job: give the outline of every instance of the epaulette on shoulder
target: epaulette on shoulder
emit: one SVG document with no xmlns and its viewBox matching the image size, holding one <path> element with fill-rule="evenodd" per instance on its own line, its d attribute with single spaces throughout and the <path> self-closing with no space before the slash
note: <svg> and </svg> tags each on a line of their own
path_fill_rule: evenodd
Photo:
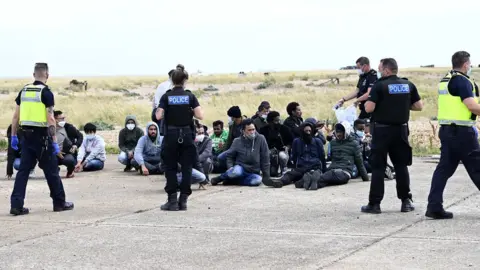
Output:
<svg viewBox="0 0 480 270">
<path fill-rule="evenodd" d="M 171 89 L 170 89 L 165 92 L 168 93 L 172 91 Z"/>
<path fill-rule="evenodd" d="M 191 90 L 185 89 L 186 92 L 190 92 L 191 94 Z"/>
<path fill-rule="evenodd" d="M 409 81 L 408 78 L 404 77 L 401 77 L 401 79 Z"/>
</svg>

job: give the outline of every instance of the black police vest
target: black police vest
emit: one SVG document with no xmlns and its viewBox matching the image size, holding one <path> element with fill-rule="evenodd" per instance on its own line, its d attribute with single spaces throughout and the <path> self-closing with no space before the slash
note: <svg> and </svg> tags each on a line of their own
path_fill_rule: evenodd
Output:
<svg viewBox="0 0 480 270">
<path fill-rule="evenodd" d="M 413 89 L 413 85 L 408 80 L 394 76 L 385 80 L 376 81 L 382 85 L 382 97 L 376 105 L 375 109 L 372 115 L 372 120 L 379 123 L 393 125 L 399 125 L 408 123 L 410 115 L 411 99 L 411 92 Z"/>
<path fill-rule="evenodd" d="M 170 90 L 165 94 L 167 98 L 166 104 L 165 115 L 166 126 L 177 126 L 181 127 L 185 126 L 189 126 L 192 124 L 193 116 L 193 112 L 190 104 L 193 97 L 193 95 L 190 91 L 186 91 L 182 89 L 183 90 Z"/>
</svg>

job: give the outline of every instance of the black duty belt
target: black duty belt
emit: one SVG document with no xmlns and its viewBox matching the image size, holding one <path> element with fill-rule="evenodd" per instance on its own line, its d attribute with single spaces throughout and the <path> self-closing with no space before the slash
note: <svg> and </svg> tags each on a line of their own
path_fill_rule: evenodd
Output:
<svg viewBox="0 0 480 270">
<path fill-rule="evenodd" d="M 185 129 L 189 129 L 192 127 L 188 126 L 175 126 L 167 125 L 167 129 L 170 130 L 176 130 Z"/>
<path fill-rule="evenodd" d="M 407 123 L 401 124 L 386 124 L 375 122 L 374 125 L 376 127 L 388 127 L 403 126 L 407 126 Z"/>
</svg>

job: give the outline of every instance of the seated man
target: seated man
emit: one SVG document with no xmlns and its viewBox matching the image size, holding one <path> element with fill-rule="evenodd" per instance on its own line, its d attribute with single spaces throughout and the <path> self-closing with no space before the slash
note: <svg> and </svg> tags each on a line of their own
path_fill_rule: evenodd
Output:
<svg viewBox="0 0 480 270">
<path fill-rule="evenodd" d="M 307 122 L 314 126 L 313 134 L 311 135 L 315 138 L 319 138 L 322 142 L 324 146 L 325 145 L 327 141 L 325 136 L 323 132 L 323 130 L 325 126 L 325 122 L 323 121 L 318 121 L 314 118 L 308 118 L 304 121 Z"/>
<path fill-rule="evenodd" d="M 257 186 L 263 182 L 268 182 L 270 177 L 270 161 L 268 145 L 264 136 L 256 132 L 255 127 L 251 119 L 247 119 L 242 122 L 242 129 L 243 135 L 235 139 L 227 155 L 227 166 L 228 170 L 220 176 L 211 179 L 211 184 L 216 185 L 222 181 L 225 185 L 230 185 Z M 259 175 L 261 170 L 263 178 Z"/>
<path fill-rule="evenodd" d="M 102 170 L 104 167 L 104 163 L 106 159 L 106 155 L 105 144 L 104 139 L 100 136 L 96 134 L 96 126 L 91 123 L 87 123 L 84 127 L 84 131 L 86 135 L 84 140 L 79 150 L 77 158 L 77 164 L 75 167 L 75 172 L 84 171 L 93 171 Z"/>
<path fill-rule="evenodd" d="M 267 121 L 267 116 L 269 112 L 270 108 L 270 105 L 265 104 L 261 104 L 258 108 L 257 117 L 254 119 L 252 119 L 254 123 L 256 130 L 262 130 L 260 129 L 268 125 L 266 119 Z"/>
<path fill-rule="evenodd" d="M 6 168 L 7 179 L 9 180 L 12 178 L 13 174 L 13 169 L 17 170 L 18 171 L 20 167 L 21 155 L 21 144 L 23 136 L 23 132 L 22 129 L 17 129 L 17 135 L 19 142 L 18 146 L 18 150 L 13 149 L 11 146 L 11 126 L 10 124 L 7 130 L 8 145 L 7 156 L 7 170 Z M 33 167 L 30 173 L 30 178 L 35 177 L 35 173 L 34 168 Z"/>
<path fill-rule="evenodd" d="M 74 178 L 74 171 L 76 163 L 76 160 L 71 151 L 74 144 L 69 140 L 67 132 L 64 123 L 60 124 L 63 120 L 63 119 L 56 118 L 56 124 L 57 122 L 56 131 L 56 135 L 57 143 L 59 147 L 60 151 L 57 155 L 58 159 L 58 166 L 63 165 L 67 167 L 66 178 Z M 57 113 L 57 117 L 62 114 Z M 57 169 L 60 170 L 60 167 Z M 55 116 L 55 111 L 54 114 Z"/>
<path fill-rule="evenodd" d="M 212 139 L 213 156 L 216 157 L 224 151 L 228 137 L 228 131 L 224 129 L 224 123 L 220 120 L 216 120 L 218 121 L 213 122 L 213 133 L 210 137 L 211 141 Z"/>
<path fill-rule="evenodd" d="M 54 116 L 58 124 L 58 126 L 63 127 L 65 128 L 68 138 L 73 145 L 72 146 L 70 150 L 70 153 L 74 156 L 75 160 L 77 158 L 78 150 L 82 144 L 83 142 L 83 136 L 81 132 L 74 126 L 72 124 L 65 122 L 66 118 L 65 114 L 61 111 L 54 111 Z"/>
<path fill-rule="evenodd" d="M 287 105 L 286 110 L 289 116 L 284 120 L 283 124 L 290 129 L 294 138 L 297 138 L 301 136 L 301 130 L 300 126 L 303 122 L 302 113 L 301 108 L 299 103 L 295 102 L 292 102 Z"/>
<path fill-rule="evenodd" d="M 163 137 L 159 135 L 159 130 L 158 125 L 154 122 L 148 122 L 146 128 L 146 134 L 139 139 L 137 144 L 134 150 L 134 158 L 131 162 L 131 166 L 140 171 L 141 174 L 146 175 L 157 174 L 161 174 L 164 172 L 162 168 L 161 161 L 161 148 Z"/>
<path fill-rule="evenodd" d="M 301 137 L 294 139 L 292 147 L 292 158 L 296 160 L 296 167 L 284 175 L 279 179 L 273 179 L 267 182 L 262 182 L 267 186 L 272 186 L 276 188 L 280 188 L 286 185 L 299 182 L 307 172 L 314 171 L 318 171 L 320 175 L 325 170 L 326 166 L 324 146 L 321 140 L 313 137 L 313 131 L 315 126 L 309 122 L 305 122 L 301 124 L 300 129 L 302 133 Z M 303 188 L 303 183 L 300 184 Z"/>
<path fill-rule="evenodd" d="M 282 175 L 286 172 L 289 157 L 288 153 L 293 141 L 293 137 L 291 133 L 289 128 L 281 124 L 280 123 L 280 114 L 276 111 L 271 111 L 267 117 L 267 121 L 268 125 L 260 129 L 260 133 L 266 138 L 267 143 L 270 150 L 270 177 L 276 177 Z M 280 175 L 278 170 L 280 169 Z"/>
<path fill-rule="evenodd" d="M 135 148 L 139 139 L 144 136 L 144 131 L 137 126 L 136 116 L 130 115 L 126 117 L 125 123 L 125 127 L 120 131 L 118 141 L 118 145 L 121 152 L 118 157 L 118 161 L 122 164 L 126 166 L 124 170 L 126 172 L 131 171 L 132 167 L 131 162 L 133 160 Z"/>
<path fill-rule="evenodd" d="M 203 172 L 207 179 L 209 179 L 209 174 L 212 172 L 213 168 L 212 142 L 208 135 L 206 131 L 208 127 L 201 125 L 197 125 L 196 130 L 197 134 L 195 140 L 195 144 L 197 148 L 198 156 L 198 161 L 203 169 Z"/>
<path fill-rule="evenodd" d="M 363 181 L 370 181 L 366 170 L 364 166 L 361 151 L 359 145 L 356 139 L 351 135 L 352 129 L 348 122 L 345 121 L 335 125 L 335 139 L 330 142 L 331 146 L 331 158 L 332 162 L 325 173 L 321 175 L 318 181 L 312 181 L 311 185 L 309 189 L 314 190 L 330 185 L 342 185 L 347 183 L 352 178 L 353 170 L 353 165 L 356 165 L 359 169 L 359 173 Z"/>
<path fill-rule="evenodd" d="M 372 138 L 370 134 L 365 131 L 367 131 L 366 126 L 366 121 L 362 119 L 357 119 L 354 123 L 354 131 L 353 135 L 359 143 L 361 148 L 364 165 L 367 171 L 367 173 L 371 173 L 372 171 L 369 159 L 371 151 L 371 138 Z M 394 170 L 393 166 L 389 165 L 387 161 L 387 165 L 385 173 L 385 178 L 392 180 L 394 179 Z M 358 175 L 358 170 L 355 165 L 353 173 L 353 178 L 356 178 Z"/>
<path fill-rule="evenodd" d="M 227 141 L 224 148 L 224 152 L 218 155 L 218 159 L 219 165 L 217 166 L 221 167 L 221 171 L 226 171 L 226 164 L 227 154 L 234 140 L 242 135 L 242 122 L 244 118 L 239 107 L 237 106 L 233 106 L 226 112 L 229 117 L 229 129 Z"/>
</svg>

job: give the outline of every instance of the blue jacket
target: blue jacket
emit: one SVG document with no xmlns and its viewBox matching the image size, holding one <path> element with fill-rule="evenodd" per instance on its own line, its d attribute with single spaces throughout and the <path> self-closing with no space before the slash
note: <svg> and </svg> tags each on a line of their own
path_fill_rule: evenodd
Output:
<svg viewBox="0 0 480 270">
<path fill-rule="evenodd" d="M 307 144 L 300 138 L 296 138 L 293 143 L 292 148 L 292 158 L 296 163 L 297 168 L 313 168 L 317 167 L 322 169 L 322 172 L 325 172 L 326 168 L 326 164 L 324 146 L 321 139 L 313 137 L 311 143 Z"/>
</svg>

